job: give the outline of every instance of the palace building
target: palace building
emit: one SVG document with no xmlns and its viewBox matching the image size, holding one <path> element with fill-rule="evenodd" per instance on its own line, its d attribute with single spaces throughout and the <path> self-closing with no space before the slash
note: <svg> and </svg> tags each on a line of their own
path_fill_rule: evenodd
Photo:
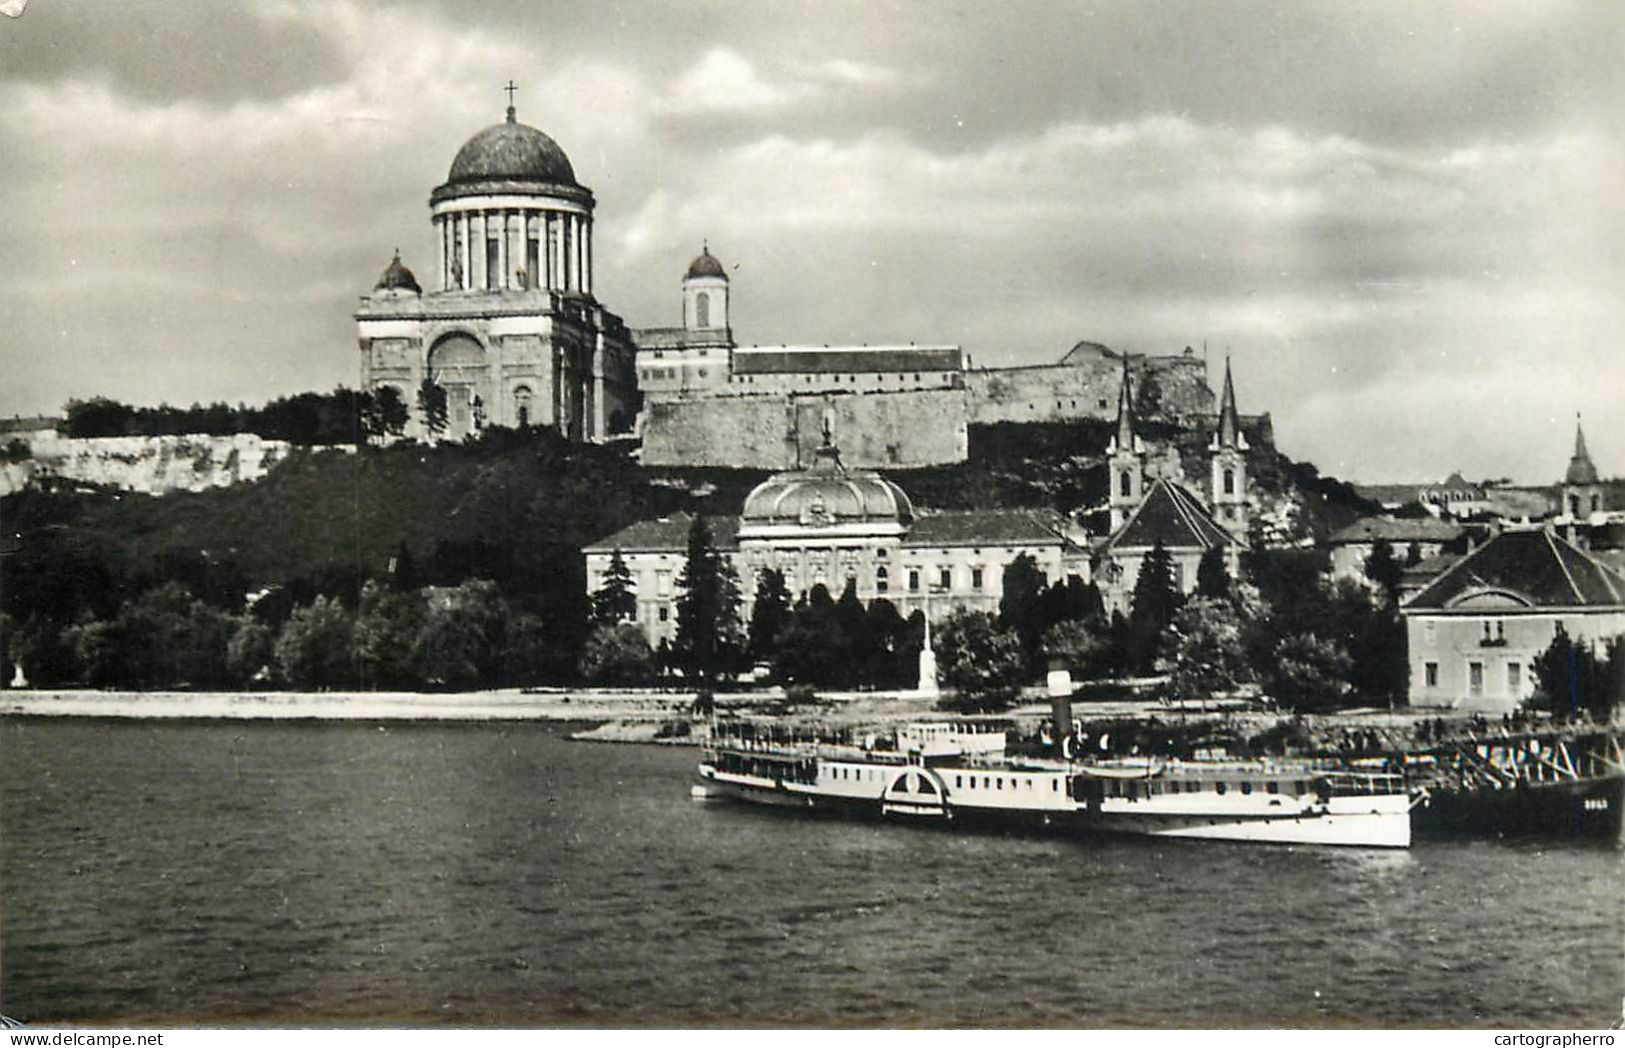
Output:
<svg viewBox="0 0 1625 1048">
<path fill-rule="evenodd" d="M 361 387 L 370 392 L 392 387 L 412 412 L 407 434 L 421 439 L 469 437 L 485 425 L 551 427 L 572 440 L 597 441 L 632 429 L 639 406 L 633 342 L 621 319 L 593 297 L 594 196 L 580 181 L 563 149 L 543 132 L 519 122 L 510 103 L 504 121 L 477 132 L 456 154 L 445 182 L 431 192 L 428 204 L 437 247 L 427 290 L 397 254 L 356 313 L 361 359 Z M 443 398 L 444 426 L 431 433 L 424 405 Z"/>
</svg>

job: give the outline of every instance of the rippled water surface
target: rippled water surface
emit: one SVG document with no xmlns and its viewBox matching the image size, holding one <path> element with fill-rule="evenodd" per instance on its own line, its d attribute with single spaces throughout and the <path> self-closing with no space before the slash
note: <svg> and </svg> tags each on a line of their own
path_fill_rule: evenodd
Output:
<svg viewBox="0 0 1625 1048">
<path fill-rule="evenodd" d="M 25 1021 L 297 1023 L 335 1021 L 478 1024 L 1035 1026 L 1434 1025 L 1599 1026 L 1618 1020 L 1625 983 L 1622 854 L 1618 847 L 1426 841 L 1407 853 L 993 836 L 781 814 L 689 799 L 694 750 L 567 743 L 559 725 L 178 723 L 6 719 L 0 735 L 0 1009 Z"/>
</svg>

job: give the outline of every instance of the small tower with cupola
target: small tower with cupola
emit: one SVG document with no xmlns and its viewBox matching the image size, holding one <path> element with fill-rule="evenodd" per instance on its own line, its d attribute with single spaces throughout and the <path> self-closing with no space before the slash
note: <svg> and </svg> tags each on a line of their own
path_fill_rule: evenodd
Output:
<svg viewBox="0 0 1625 1048">
<path fill-rule="evenodd" d="M 729 312 L 729 281 L 721 262 L 710 253 L 706 241 L 701 252 L 690 264 L 683 282 L 684 316 L 684 328 L 690 331 L 703 331 L 726 330 L 730 327 Z"/>
<path fill-rule="evenodd" d="M 1561 502 L 1558 515 L 1572 523 L 1583 522 L 1593 514 L 1604 510 L 1603 490 L 1598 472 L 1589 455 L 1580 418 L 1577 413 L 1574 451 L 1569 462 L 1561 489 Z"/>
<path fill-rule="evenodd" d="M 1107 447 L 1110 521 L 1110 529 L 1116 533 L 1143 498 L 1145 480 L 1144 471 L 1145 447 L 1135 431 L 1132 380 L 1128 357 L 1125 353 L 1117 413 L 1116 430 Z"/>
<path fill-rule="evenodd" d="M 1211 462 L 1211 501 L 1214 517 L 1232 536 L 1245 538 L 1248 524 L 1248 489 L 1246 453 L 1250 447 L 1240 425 L 1229 359 L 1227 357 L 1221 403 L 1217 426 L 1209 446 Z"/>
</svg>

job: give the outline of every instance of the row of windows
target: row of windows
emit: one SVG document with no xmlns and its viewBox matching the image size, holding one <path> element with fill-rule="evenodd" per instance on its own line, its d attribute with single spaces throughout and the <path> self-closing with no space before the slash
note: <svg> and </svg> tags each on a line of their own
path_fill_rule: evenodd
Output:
<svg viewBox="0 0 1625 1048">
<path fill-rule="evenodd" d="M 954 777 L 954 785 L 955 789 L 971 788 L 990 789 L 1002 791 L 1006 788 L 1004 777 L 984 775 L 956 775 Z M 1019 779 L 1015 777 L 1009 777 L 1009 789 L 1013 791 L 1019 790 L 1024 782 L 1027 791 L 1032 792 L 1036 790 L 1034 778 Z M 1060 792 L 1060 778 L 1050 777 L 1052 792 Z"/>
<path fill-rule="evenodd" d="M 1486 682 L 1486 663 L 1478 660 L 1469 660 L 1467 664 L 1468 693 L 1473 696 L 1483 696 Z M 1514 695 L 1520 694 L 1524 679 L 1522 662 L 1510 661 L 1505 664 L 1505 676 L 1507 692 Z M 1431 689 L 1439 687 L 1439 663 L 1435 661 L 1425 661 L 1423 665 L 1424 686 Z"/>
</svg>

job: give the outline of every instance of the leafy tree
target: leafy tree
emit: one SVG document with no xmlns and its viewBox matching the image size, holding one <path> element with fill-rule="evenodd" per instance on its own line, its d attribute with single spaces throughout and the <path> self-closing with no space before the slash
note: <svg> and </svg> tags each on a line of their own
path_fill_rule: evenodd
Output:
<svg viewBox="0 0 1625 1048">
<path fill-rule="evenodd" d="M 646 683 L 654 675 L 654 657 L 642 630 L 633 624 L 622 623 L 600 623 L 589 633 L 581 658 L 581 673 L 586 679 L 595 683 L 614 685 L 632 685 Z"/>
<path fill-rule="evenodd" d="M 846 640 L 851 659 L 847 681 L 852 684 L 867 683 L 865 670 L 872 660 L 877 646 L 875 638 L 871 636 L 867 628 L 867 615 L 865 606 L 857 594 L 856 579 L 849 577 L 835 606 L 835 617 L 840 629 Z"/>
<path fill-rule="evenodd" d="M 1232 691 L 1238 685 L 1251 679 L 1251 671 L 1242 637 L 1242 622 L 1235 605 L 1227 599 L 1200 596 L 1185 604 L 1176 615 L 1172 627 L 1170 690 L 1175 698 L 1205 697 L 1211 693 Z"/>
<path fill-rule="evenodd" d="M 955 694 L 943 700 L 943 707 L 963 712 L 993 712 L 1009 708 L 1016 700 L 1025 669 L 1025 661 L 1020 639 L 1013 630 L 1003 629 L 992 614 L 960 608 L 952 612 L 934 633 L 940 674 Z"/>
<path fill-rule="evenodd" d="M 1268 684 L 1271 695 L 1284 707 L 1299 713 L 1330 711 L 1346 705 L 1351 691 L 1348 681 L 1351 659 L 1341 643 L 1305 633 L 1293 633 L 1282 641 L 1269 671 Z"/>
<path fill-rule="evenodd" d="M 246 615 L 239 618 L 228 642 L 226 654 L 226 671 L 231 679 L 240 684 L 247 684 L 253 681 L 263 672 L 267 672 L 274 663 L 276 634 L 271 628 L 252 617 Z"/>
<path fill-rule="evenodd" d="M 868 604 L 862 629 L 869 641 L 866 662 L 860 668 L 861 680 L 868 685 L 884 688 L 899 688 L 912 687 L 917 677 L 918 642 L 911 648 L 909 623 L 904 620 L 893 603 L 885 597 L 877 597 Z"/>
<path fill-rule="evenodd" d="M 1099 623 L 1070 619 L 1057 623 L 1046 630 L 1042 638 L 1042 649 L 1047 659 L 1059 661 L 1073 672 L 1092 677 L 1109 668 L 1109 651 L 1110 639 Z"/>
<path fill-rule="evenodd" d="M 386 385 L 362 395 L 361 408 L 361 425 L 364 436 L 375 441 L 388 436 L 400 436 L 409 422 L 409 410 L 398 389 L 394 386 Z"/>
<path fill-rule="evenodd" d="M 1041 655 L 1041 636 L 1048 623 L 1044 614 L 1043 597 L 1048 581 L 1031 554 L 1022 553 L 1006 565 L 1002 573 L 1002 594 L 999 606 L 999 624 L 1004 628 L 1013 631 L 1020 639 L 1026 665 L 1029 670 L 1034 669 Z"/>
<path fill-rule="evenodd" d="M 468 581 L 451 588 L 431 588 L 424 590 L 426 609 L 412 646 L 412 661 L 419 679 L 425 683 L 452 688 L 473 688 L 496 680 L 505 641 L 504 631 L 508 609 L 494 583 L 481 579 Z"/>
<path fill-rule="evenodd" d="M 353 683 L 356 677 L 353 656 L 354 623 L 350 614 L 336 598 L 318 596 L 312 603 L 295 609 L 278 636 L 274 649 L 277 668 L 282 678 L 298 688 L 325 688 Z"/>
<path fill-rule="evenodd" d="M 748 633 L 749 654 L 757 661 L 765 661 L 772 658 L 780 631 L 784 628 L 791 614 L 791 600 L 783 573 L 775 569 L 764 568 L 759 572 Z"/>
<path fill-rule="evenodd" d="M 387 588 L 370 579 L 364 585 L 359 599 L 354 628 L 354 646 L 356 665 L 364 687 L 410 687 L 418 682 L 413 662 L 413 649 L 425 617 L 425 598 L 420 592 Z"/>
<path fill-rule="evenodd" d="M 431 438 L 436 438 L 446 430 L 449 422 L 447 391 L 431 378 L 424 378 L 417 393 L 417 407 L 423 418 L 425 427 Z"/>
<path fill-rule="evenodd" d="M 835 604 L 822 584 L 818 584 L 793 610 L 787 624 L 779 633 L 774 661 L 775 676 L 781 681 L 827 687 L 838 687 L 850 685 L 855 678 L 850 638 L 841 624 Z"/>
<path fill-rule="evenodd" d="M 1199 597 L 1212 598 L 1223 598 L 1228 592 L 1230 580 L 1225 563 L 1225 554 L 1222 546 L 1216 544 L 1204 551 L 1198 563 L 1196 578 L 1196 592 Z"/>
<path fill-rule="evenodd" d="M 1374 542 L 1363 566 L 1365 577 L 1376 587 L 1389 604 L 1396 604 L 1402 581 L 1404 566 L 1395 558 L 1391 545 L 1384 539 L 1378 538 Z"/>
<path fill-rule="evenodd" d="M 635 621 L 637 605 L 631 572 L 625 562 L 619 549 L 615 549 L 612 553 L 603 583 L 591 598 L 595 622 L 601 625 Z"/>
</svg>

